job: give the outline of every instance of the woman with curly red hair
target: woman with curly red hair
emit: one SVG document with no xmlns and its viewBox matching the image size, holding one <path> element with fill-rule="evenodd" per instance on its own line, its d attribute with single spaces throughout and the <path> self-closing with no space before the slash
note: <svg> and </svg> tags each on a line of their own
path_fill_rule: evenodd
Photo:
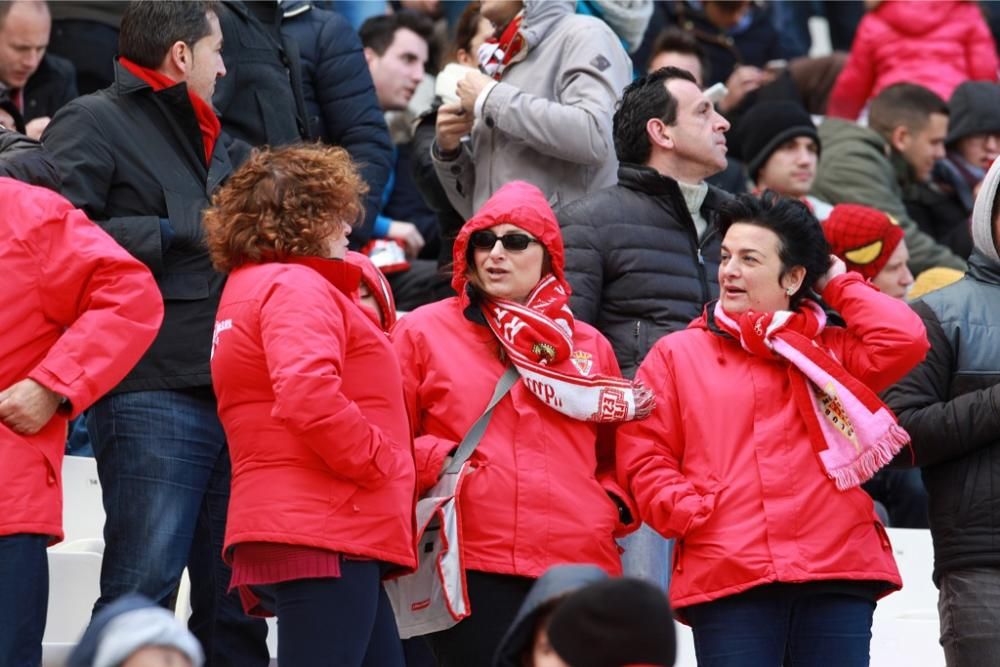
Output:
<svg viewBox="0 0 1000 667">
<path fill-rule="evenodd" d="M 255 153 L 217 194 L 204 219 L 214 266 L 230 274 L 220 302 L 213 341 L 212 373 L 220 417 L 229 442 L 233 472 L 223 558 L 233 566 L 232 588 L 238 589 L 247 613 L 278 616 L 278 662 L 290 665 L 404 665 L 393 612 L 380 583 L 387 568 L 415 566 L 412 527 L 415 471 L 399 366 L 385 333 L 356 305 L 361 269 L 344 259 L 351 222 L 359 216 L 365 186 L 344 149 L 316 146 L 297 146 Z"/>
</svg>

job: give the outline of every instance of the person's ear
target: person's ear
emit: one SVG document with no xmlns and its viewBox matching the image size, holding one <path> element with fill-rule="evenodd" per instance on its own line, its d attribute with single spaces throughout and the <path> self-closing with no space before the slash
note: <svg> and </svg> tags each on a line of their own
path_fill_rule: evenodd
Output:
<svg viewBox="0 0 1000 667">
<path fill-rule="evenodd" d="M 790 296 L 796 293 L 801 287 L 805 279 L 807 273 L 805 267 L 797 265 L 790 269 L 786 270 L 783 275 L 780 282 L 782 287 L 786 290 L 786 293 Z"/>
<path fill-rule="evenodd" d="M 659 118 L 652 118 L 647 121 L 646 128 L 647 136 L 651 144 L 672 151 L 675 145 L 671 127 L 667 125 Z"/>
<path fill-rule="evenodd" d="M 890 135 L 890 144 L 899 152 L 904 152 L 909 145 L 912 135 L 909 129 L 904 125 L 900 125 L 895 127 Z"/>
<path fill-rule="evenodd" d="M 370 69 L 373 64 L 379 57 L 375 51 L 369 47 L 364 47 L 363 50 L 364 56 Z"/>
</svg>

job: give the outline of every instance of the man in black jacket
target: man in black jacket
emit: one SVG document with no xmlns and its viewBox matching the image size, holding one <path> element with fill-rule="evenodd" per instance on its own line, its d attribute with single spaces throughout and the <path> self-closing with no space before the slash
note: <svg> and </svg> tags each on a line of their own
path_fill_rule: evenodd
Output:
<svg viewBox="0 0 1000 667">
<path fill-rule="evenodd" d="M 619 165 L 619 183 L 570 203 L 556 213 L 562 226 L 566 253 L 566 276 L 572 287 L 571 305 L 574 316 L 597 327 L 611 342 L 624 375 L 632 378 L 645 356 L 659 337 L 683 328 L 701 313 L 705 303 L 718 296 L 718 273 L 720 242 L 712 225 L 716 211 L 728 195 L 704 182 L 706 178 L 726 168 L 726 132 L 730 126 L 705 96 L 687 70 L 666 67 L 633 82 L 626 89 L 614 118 L 613 131 Z M 623 562 L 627 574 L 641 576 L 665 587 L 668 577 L 666 543 L 646 527 L 627 539 Z"/>
<path fill-rule="evenodd" d="M 925 360 L 885 395 L 886 400 L 912 438 L 912 462 L 920 466 L 929 496 L 930 523 L 935 555 L 933 578 L 939 589 L 940 632 L 947 665 L 957 667 L 996 664 L 1000 653 L 1000 497 L 996 490 L 1000 485 L 1000 242 L 997 193 L 1000 182 L 1000 162 L 994 162 L 983 182 L 975 203 L 972 219 L 973 250 L 965 279 L 920 298 L 913 306 L 925 323 L 931 348 Z M 911 454 L 904 452 L 901 456 L 909 464 Z"/>
<path fill-rule="evenodd" d="M 237 596 L 226 594 L 231 572 L 220 559 L 229 491 L 230 461 L 212 390 L 209 360 L 214 321 L 224 277 L 213 270 L 204 241 L 200 215 L 214 192 L 249 148 L 224 134 L 210 104 L 217 79 L 227 73 L 221 56 L 222 36 L 214 2 L 142 2 L 130 3 L 122 19 L 115 84 L 104 90 L 75 100 L 58 112 L 44 135 L 44 144 L 59 168 L 65 196 L 152 270 L 164 299 L 165 313 L 160 334 L 132 372 L 88 413 L 88 428 L 97 460 L 106 511 L 105 546 L 97 611 L 125 593 L 138 592 L 167 605 L 192 554 L 208 552 L 202 542 L 211 541 L 212 562 L 191 567 L 192 588 L 210 595 L 193 597 L 192 628 L 204 647 L 211 665 L 267 665 L 264 623 L 245 617 Z"/>
</svg>

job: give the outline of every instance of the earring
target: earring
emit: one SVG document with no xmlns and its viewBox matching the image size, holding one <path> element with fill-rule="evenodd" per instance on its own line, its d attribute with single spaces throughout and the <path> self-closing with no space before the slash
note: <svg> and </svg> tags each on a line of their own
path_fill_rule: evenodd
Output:
<svg viewBox="0 0 1000 667">
<path fill-rule="evenodd" d="M 794 294 L 795 290 L 794 288 L 790 287 L 786 289 L 786 292 L 789 297 L 790 296 Z"/>
</svg>

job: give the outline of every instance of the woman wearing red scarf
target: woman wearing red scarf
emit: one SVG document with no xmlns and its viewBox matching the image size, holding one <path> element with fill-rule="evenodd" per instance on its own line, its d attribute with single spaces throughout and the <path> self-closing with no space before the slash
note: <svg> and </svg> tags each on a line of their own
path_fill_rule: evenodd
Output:
<svg viewBox="0 0 1000 667">
<path fill-rule="evenodd" d="M 871 622 L 876 600 L 902 586 L 888 539 L 861 484 L 891 459 L 910 440 L 875 394 L 903 377 L 926 353 L 928 345 L 922 321 L 902 301 L 882 294 L 831 256 L 820 226 L 802 203 L 767 193 L 762 196 L 744 195 L 723 205 L 719 219 L 722 246 L 719 276 L 721 294 L 688 329 L 660 339 L 641 366 L 637 378 L 655 391 L 658 408 L 648 421 L 623 426 L 618 433 L 619 470 L 638 503 L 643 520 L 676 543 L 670 593 L 672 605 L 693 628 L 698 665 L 721 666 L 838 664 L 847 667 L 868 665 Z M 815 299 L 813 289 L 844 318 L 847 326 L 834 326 Z"/>
<path fill-rule="evenodd" d="M 523 182 L 512 182 L 496 192 L 458 234 L 453 250 L 455 297 L 419 308 L 398 321 L 392 336 L 403 369 L 405 394 L 414 431 L 419 494 L 431 488 L 468 430 L 483 413 L 499 379 L 512 364 L 520 378 L 498 404 L 470 461 L 474 470 L 463 480 L 459 496 L 462 549 L 471 614 L 451 629 L 427 635 L 441 667 L 487 665 L 535 579 L 559 563 L 592 563 L 615 575 L 622 573 L 616 537 L 636 528 L 627 495 L 617 484 L 614 466 L 614 429 L 618 423 L 647 415 L 652 406 L 647 390 L 622 379 L 610 344 L 591 326 L 574 320 L 568 305 L 570 289 L 563 276 L 563 246 L 558 223 L 540 189 Z"/>
</svg>

